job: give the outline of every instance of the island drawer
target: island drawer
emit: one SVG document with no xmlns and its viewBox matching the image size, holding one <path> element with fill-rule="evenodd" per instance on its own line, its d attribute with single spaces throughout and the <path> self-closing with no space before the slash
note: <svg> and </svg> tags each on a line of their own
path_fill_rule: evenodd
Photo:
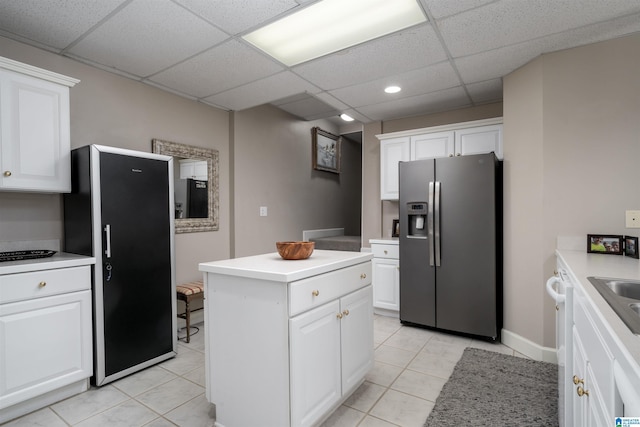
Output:
<svg viewBox="0 0 640 427">
<path fill-rule="evenodd" d="M 367 262 L 294 282 L 288 283 L 289 309 L 289 316 L 294 316 L 307 310 L 317 307 L 370 284 L 371 284 L 372 269 L 370 260 Z"/>
<path fill-rule="evenodd" d="M 371 244 L 372 252 L 375 258 L 380 258 L 399 259 L 399 245 L 395 244 Z"/>
<path fill-rule="evenodd" d="M 19 273 L 14 274 L 0 275 L 0 303 L 5 303 L 44 297 L 83 290 L 91 289 L 90 266 L 77 267 Z"/>
</svg>

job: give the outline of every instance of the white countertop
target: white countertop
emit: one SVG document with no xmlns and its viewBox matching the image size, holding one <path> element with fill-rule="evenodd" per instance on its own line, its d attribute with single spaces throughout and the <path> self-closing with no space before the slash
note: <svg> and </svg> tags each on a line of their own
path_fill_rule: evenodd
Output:
<svg viewBox="0 0 640 427">
<path fill-rule="evenodd" d="M 368 252 L 333 251 L 329 250 L 314 250 L 309 258 L 302 260 L 283 260 L 277 252 L 265 254 L 219 261 L 208 262 L 199 264 L 199 270 L 204 272 L 282 282 L 290 282 L 321 274 L 338 269 L 347 267 L 368 261 L 373 258 L 373 254 Z"/>
<path fill-rule="evenodd" d="M 393 244 L 398 245 L 399 243 L 399 238 L 390 238 L 386 239 L 370 239 L 369 242 L 371 244 Z"/>
<path fill-rule="evenodd" d="M 90 257 L 63 252 L 59 252 L 50 257 L 16 261 L 8 261 L 0 263 L 0 275 L 20 273 L 53 269 L 73 267 L 89 265 L 95 264 L 96 260 L 94 257 Z"/>
<path fill-rule="evenodd" d="M 640 336 L 634 334 L 619 317 L 595 288 L 587 278 L 591 276 L 631 279 L 636 280 L 640 279 L 640 260 L 624 256 L 597 254 L 590 254 L 583 251 L 557 250 L 556 253 L 569 268 L 571 273 L 580 283 L 602 316 L 603 320 L 609 325 L 615 337 L 628 351 L 632 358 L 640 365 Z"/>
</svg>

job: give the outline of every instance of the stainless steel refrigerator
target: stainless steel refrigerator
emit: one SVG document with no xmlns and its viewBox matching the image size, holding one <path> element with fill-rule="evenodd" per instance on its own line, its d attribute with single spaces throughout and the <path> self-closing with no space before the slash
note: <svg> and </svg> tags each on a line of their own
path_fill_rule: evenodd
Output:
<svg viewBox="0 0 640 427">
<path fill-rule="evenodd" d="M 94 369 L 93 384 L 101 386 L 176 355 L 177 340 L 174 254 L 173 159 L 167 156 L 96 145 L 91 145 L 72 150 L 72 193 L 64 195 L 64 221 L 65 251 L 96 257 L 92 280 L 93 299 Z"/>
<path fill-rule="evenodd" d="M 399 166 L 400 258 L 400 322 L 499 340 L 502 314 L 502 227 L 501 166 L 493 153 L 485 154 L 401 162 Z"/>
</svg>

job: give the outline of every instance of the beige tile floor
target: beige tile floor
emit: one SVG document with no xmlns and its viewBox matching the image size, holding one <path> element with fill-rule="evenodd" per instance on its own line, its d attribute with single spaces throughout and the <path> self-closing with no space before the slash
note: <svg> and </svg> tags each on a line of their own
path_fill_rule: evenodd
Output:
<svg viewBox="0 0 640 427">
<path fill-rule="evenodd" d="M 440 391 L 466 347 L 471 346 L 516 355 L 513 350 L 501 344 L 493 344 L 423 329 L 400 325 L 398 319 L 375 315 L 374 323 L 375 365 L 360 388 L 326 420 L 322 427 L 421 427 L 429 414 Z M 98 427 L 144 426 L 157 427 L 179 426 L 184 427 L 209 427 L 214 423 L 210 415 L 211 407 L 204 395 L 204 344 L 203 325 L 199 324 L 200 332 L 193 336 L 190 344 L 179 341 L 177 357 L 100 388 L 92 388 L 86 392 L 4 424 L 3 427 L 59 426 Z"/>
</svg>

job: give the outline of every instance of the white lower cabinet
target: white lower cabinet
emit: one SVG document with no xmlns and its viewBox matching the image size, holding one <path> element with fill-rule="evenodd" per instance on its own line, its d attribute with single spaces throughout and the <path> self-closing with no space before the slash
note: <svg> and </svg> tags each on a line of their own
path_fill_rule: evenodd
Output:
<svg viewBox="0 0 640 427">
<path fill-rule="evenodd" d="M 80 384 L 73 393 L 88 389 L 88 379 L 92 374 L 92 308 L 90 266 L 83 266 L 12 274 L 0 275 L 0 379 L 0 423 L 69 396 L 64 394 L 57 398 L 52 393 L 76 383 Z M 29 401 L 51 394 L 43 404 Z"/>
<path fill-rule="evenodd" d="M 377 314 L 397 314 L 400 308 L 399 299 L 400 285 L 399 262 L 399 250 L 398 241 L 370 240 L 371 246 L 374 257 L 372 261 L 373 305 Z"/>
<path fill-rule="evenodd" d="M 372 360 L 373 338 L 372 334 L 364 333 L 372 322 L 372 298 L 371 285 L 367 287 L 318 308 L 290 319 L 291 407 L 291 421 L 293 426 L 303 426 L 312 425 L 336 405 L 345 393 L 349 393 L 355 389 L 371 366 Z"/>
</svg>

